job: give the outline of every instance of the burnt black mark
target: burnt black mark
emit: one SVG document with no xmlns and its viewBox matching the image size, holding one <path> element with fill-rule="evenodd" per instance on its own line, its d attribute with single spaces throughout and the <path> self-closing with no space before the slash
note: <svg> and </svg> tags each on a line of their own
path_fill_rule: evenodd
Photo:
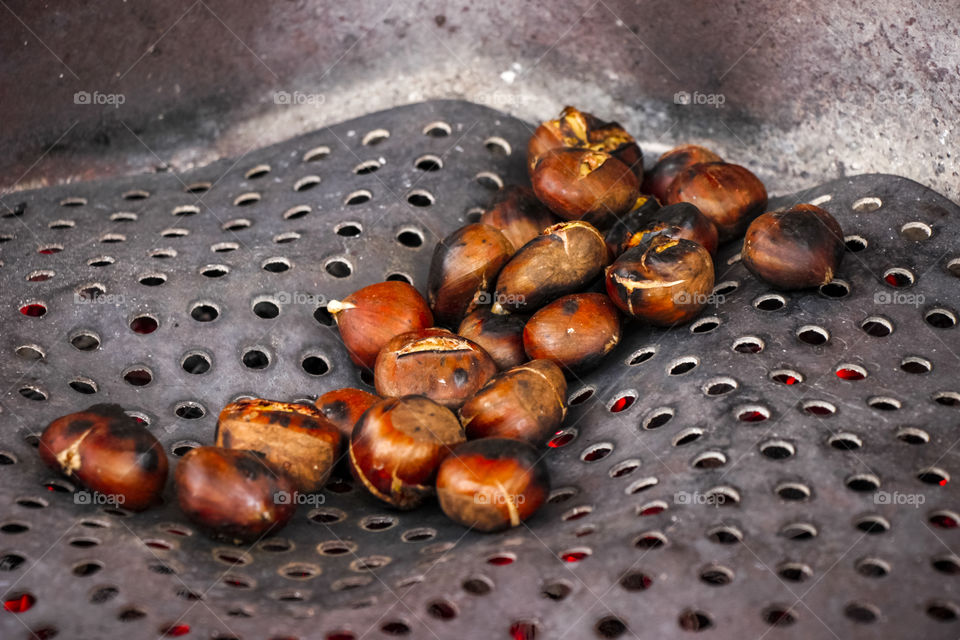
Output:
<svg viewBox="0 0 960 640">
<path fill-rule="evenodd" d="M 465 369 L 457 367 L 453 372 L 453 376 L 454 384 L 458 387 L 462 387 L 466 385 L 469 381 L 469 373 Z"/>
<path fill-rule="evenodd" d="M 249 480 L 254 481 L 264 474 L 266 470 L 265 463 L 263 459 L 265 455 L 262 452 L 250 450 L 243 450 L 240 454 L 234 458 L 234 466 Z"/>
<path fill-rule="evenodd" d="M 293 421 L 294 415 L 288 412 L 282 412 L 274 411 L 269 414 L 269 420 L 270 424 L 285 428 L 289 428 Z"/>
<path fill-rule="evenodd" d="M 154 472 L 159 468 L 160 460 L 156 447 L 152 447 L 139 455 L 138 460 L 140 467 L 147 472 Z"/>
<path fill-rule="evenodd" d="M 563 312 L 568 315 L 574 315 L 579 310 L 580 306 L 580 299 L 572 297 L 563 301 L 562 308 Z"/>
<path fill-rule="evenodd" d="M 66 428 L 66 433 L 69 435 L 78 435 L 84 433 L 90 429 L 95 425 L 95 421 L 87 419 L 71 419 Z"/>
</svg>

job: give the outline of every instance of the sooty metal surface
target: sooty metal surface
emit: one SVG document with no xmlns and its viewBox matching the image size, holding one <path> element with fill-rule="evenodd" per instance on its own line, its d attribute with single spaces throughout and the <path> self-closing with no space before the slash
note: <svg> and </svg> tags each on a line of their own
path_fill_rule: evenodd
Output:
<svg viewBox="0 0 960 640">
<path fill-rule="evenodd" d="M 183 175 L 156 175 L 24 192 L 0 220 L 1 245 L 0 584 L 9 611 L 0 612 L 0 636 L 81 638 L 182 636 L 202 638 L 332 637 L 497 638 L 684 637 L 693 632 L 719 638 L 949 637 L 960 633 L 958 464 L 954 446 L 960 436 L 959 219 L 956 205 L 911 180 L 873 174 L 834 182 L 771 203 L 818 202 L 837 217 L 850 238 L 838 281 L 819 292 L 776 294 L 748 274 L 729 247 L 720 255 L 714 304 L 694 324 L 666 331 L 633 326 L 603 368 L 573 383 L 566 430 L 546 452 L 555 487 L 550 503 L 524 527 L 499 535 L 479 535 L 449 523 L 434 505 L 412 513 L 393 513 L 342 481 L 300 509 L 290 527 L 250 548 L 225 546 L 196 533 L 171 504 L 138 515 L 83 501 L 81 493 L 41 465 L 32 446 L 49 420 L 99 401 L 117 402 L 146 421 L 175 458 L 194 444 L 211 442 L 218 410 L 244 393 L 294 401 L 345 385 L 363 386 L 322 308 L 324 301 L 398 273 L 423 288 L 433 243 L 477 214 L 499 183 L 523 182 L 528 125 L 486 108 L 462 102 L 432 102 L 374 114 Z"/>
</svg>

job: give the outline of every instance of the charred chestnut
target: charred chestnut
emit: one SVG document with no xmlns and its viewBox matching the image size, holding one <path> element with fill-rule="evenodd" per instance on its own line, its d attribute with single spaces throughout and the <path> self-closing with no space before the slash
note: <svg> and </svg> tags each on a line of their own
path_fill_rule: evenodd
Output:
<svg viewBox="0 0 960 640">
<path fill-rule="evenodd" d="M 317 407 L 294 403 L 288 403 L 259 399 L 245 399 L 227 405 L 220 413 L 215 434 L 216 445 L 224 448 L 259 451 L 272 468 L 289 476 L 299 491 L 314 492 L 322 489 L 340 455 L 342 435 L 338 429 Z"/>
<path fill-rule="evenodd" d="M 293 517 L 296 507 L 296 487 L 291 479 L 271 468 L 261 455 L 252 451 L 205 446 L 193 449 L 182 457 L 175 470 L 175 481 L 177 497 L 180 508 L 187 517 L 214 537 L 235 543 L 252 542 L 280 530 Z"/>
<path fill-rule="evenodd" d="M 694 164 L 678 174 L 668 188 L 665 198 L 665 204 L 688 202 L 694 205 L 715 224 L 720 242 L 740 237 L 753 219 L 764 212 L 767 204 L 767 192 L 761 181 L 751 172 L 742 166 L 721 162 Z"/>
<path fill-rule="evenodd" d="M 723 161 L 721 157 L 708 149 L 695 145 L 683 145 L 670 150 L 661 155 L 654 167 L 645 174 L 641 190 L 645 193 L 653 196 L 662 202 L 665 201 L 667 191 L 671 183 L 679 173 L 695 164 Z"/>
<path fill-rule="evenodd" d="M 109 497 L 120 507 L 137 511 L 145 509 L 157 501 L 165 484 L 168 471 L 168 460 L 162 446 L 149 431 L 115 404 L 97 404 L 79 412 L 60 417 L 49 424 L 41 436 L 39 446 L 40 458 L 48 465 L 91 490 Z"/>
<path fill-rule="evenodd" d="M 382 399 L 368 410 L 354 428 L 349 448 L 350 462 L 353 473 L 375 497 L 397 508 L 410 509 L 417 507 L 435 491 L 433 485 L 438 466 L 448 453 L 451 447 L 465 440 L 463 430 L 455 415 L 448 409 L 422 396 Z"/>
<path fill-rule="evenodd" d="M 514 248 L 505 235 L 492 226 L 477 223 L 466 226 L 456 231 L 437 244 L 431 262 L 428 282 L 427 297 L 437 323 L 445 326 L 456 327 L 467 313 L 479 304 L 489 304 L 490 292 L 502 267 L 514 253 Z"/>
<path fill-rule="evenodd" d="M 706 306 L 714 284 L 714 271 L 712 258 L 704 247 L 692 241 L 654 234 L 646 237 L 641 243 L 622 254 L 606 271 L 606 288 L 611 300 L 622 310 L 632 316 L 660 326 L 669 326 L 691 320 Z"/>
<path fill-rule="evenodd" d="M 487 352 L 501 371 L 521 364 L 527 361 L 522 341 L 522 332 L 526 317 L 510 314 L 505 315 L 493 313 L 489 305 L 477 309 L 465 317 L 457 330 L 457 334 L 477 344 Z"/>
<path fill-rule="evenodd" d="M 325 393 L 316 399 L 315 406 L 338 428 L 347 440 L 352 433 L 355 424 L 366 410 L 380 399 L 377 395 L 361 390 L 353 388 L 342 388 Z"/>
<path fill-rule="evenodd" d="M 548 228 L 539 236 L 520 249 L 502 269 L 497 280 L 493 312 L 519 312 L 536 309 L 562 295 L 581 290 L 600 274 L 609 261 L 609 255 L 603 237 L 595 227 L 583 221 L 560 223 Z"/>
<path fill-rule="evenodd" d="M 584 372 L 596 366 L 602 358 L 616 346 L 621 336 L 621 328 L 617 310 L 606 295 L 598 293 L 580 293 L 562 297 L 541 309 L 530 318 L 525 327 L 523 336 L 525 349 L 530 359 L 549 359 L 562 368 L 574 373 Z"/>
<path fill-rule="evenodd" d="M 471 341 L 443 329 L 432 329 L 402 334 L 387 343 L 378 357 L 375 368 L 375 384 L 378 394 L 384 397 L 397 397 L 411 395 L 422 395 L 450 409 L 457 409 L 497 372 L 496 364 L 483 349 Z"/>
<path fill-rule="evenodd" d="M 483 532 L 499 531 L 516 526 L 533 515 L 545 502 L 550 490 L 549 474 L 540 454 L 533 446 L 516 440 L 499 438 L 486 438 L 461 444 L 441 463 L 436 482 L 437 494 L 441 508 L 450 519 L 464 526 Z"/>
<path fill-rule="evenodd" d="M 787 290 L 819 286 L 828 283 L 833 279 L 845 251 L 842 229 L 834 217 L 822 208 L 808 204 L 799 204 L 788 209 L 765 213 L 754 220 L 748 228 L 742 251 L 743 264 L 757 277 L 780 289 Z"/>
<path fill-rule="evenodd" d="M 541 124 L 534 133 L 528 145 L 528 167 L 532 176 L 534 168 L 539 158 L 551 150 L 565 147 L 609 152 L 633 171 L 639 180 L 643 178 L 643 157 L 640 149 L 633 137 L 616 122 L 606 122 L 587 112 L 583 112 L 571 106 L 566 106 L 557 119 L 547 121 Z"/>
<path fill-rule="evenodd" d="M 359 366 L 372 369 L 379 352 L 390 339 L 402 333 L 424 329 L 433 325 L 433 317 L 427 302 L 413 286 L 403 281 L 387 281 L 365 287 L 339 301 L 335 300 L 328 302 L 327 309 L 335 318 L 343 341 L 353 362 Z"/>
<path fill-rule="evenodd" d="M 492 205 L 480 218 L 479 222 L 499 229 L 516 250 L 537 236 L 546 228 L 559 222 L 558 218 L 538 200 L 532 190 L 526 187 L 511 185 L 499 190 Z"/>
<path fill-rule="evenodd" d="M 668 237 L 688 239 L 702 245 L 711 255 L 715 254 L 718 244 L 718 232 L 711 220 L 702 214 L 696 206 L 688 203 L 678 203 L 664 207 L 635 222 L 637 229 L 625 237 L 617 256 L 627 249 L 642 243 L 644 238 L 651 234 L 660 233 Z"/>
<path fill-rule="evenodd" d="M 633 206 L 639 194 L 639 182 L 629 167 L 606 152 L 580 149 L 556 149 L 547 152 L 539 158 L 531 177 L 533 189 L 539 199 L 560 217 L 566 220 L 583 220 L 601 228 L 606 228 Z"/>
<path fill-rule="evenodd" d="M 551 360 L 533 360 L 525 364 L 508 370 L 493 378 L 474 396 L 463 405 L 459 414 L 468 439 L 495 437 L 523 440 L 535 446 L 541 446 L 559 429 L 567 411 L 565 402 L 567 386 L 562 370 Z"/>
</svg>

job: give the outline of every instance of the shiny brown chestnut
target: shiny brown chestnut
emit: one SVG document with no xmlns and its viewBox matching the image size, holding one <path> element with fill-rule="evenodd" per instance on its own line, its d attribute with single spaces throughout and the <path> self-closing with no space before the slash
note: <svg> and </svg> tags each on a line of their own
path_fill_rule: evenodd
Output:
<svg viewBox="0 0 960 640">
<path fill-rule="evenodd" d="M 356 388 L 343 388 L 324 393 L 315 400 L 315 406 L 323 413 L 325 417 L 333 423 L 348 440 L 356 423 L 361 418 L 362 414 L 380 399 L 377 395 Z"/>
<path fill-rule="evenodd" d="M 601 228 L 607 228 L 632 208 L 639 194 L 639 182 L 628 166 L 606 152 L 580 149 L 557 149 L 546 152 L 538 161 L 531 177 L 533 189 L 538 198 L 556 214 L 566 220 L 583 220 Z"/>
<path fill-rule="evenodd" d="M 405 396 L 398 398 L 386 398 L 373 405 L 355 426 L 349 448 L 350 463 L 353 473 L 373 496 L 399 509 L 413 509 L 434 493 L 433 485 L 438 467 L 453 446 L 465 440 L 463 429 L 452 411 L 422 396 Z"/>
<path fill-rule="evenodd" d="M 573 373 L 581 373 L 593 368 L 618 344 L 621 336 L 621 325 L 616 308 L 606 295 L 599 293 L 580 293 L 562 297 L 541 309 L 530 318 L 525 327 L 523 336 L 525 349 L 530 359 L 549 359 L 562 368 Z"/>
<path fill-rule="evenodd" d="M 460 444 L 441 464 L 437 475 L 436 488 L 441 509 L 452 520 L 464 526 L 483 532 L 493 532 L 515 527 L 532 516 L 545 502 L 550 490 L 549 473 L 541 455 L 531 444 L 515 440 L 500 438 L 485 438 Z"/>
<path fill-rule="evenodd" d="M 603 151 L 611 154 L 631 169 L 640 181 L 643 177 L 643 158 L 641 150 L 632 136 L 628 133 L 616 122 L 606 122 L 587 112 L 583 112 L 572 106 L 566 106 L 558 118 L 544 122 L 535 131 L 528 144 L 528 166 L 531 176 L 538 159 L 551 150 L 565 147 Z"/>
<path fill-rule="evenodd" d="M 542 446 L 560 427 L 566 413 L 566 399 L 567 384 L 562 370 L 552 360 L 533 360 L 505 371 L 492 379 L 474 396 L 461 407 L 459 415 L 468 440 L 491 437 L 511 438 L 525 441 L 536 446 Z"/>
<path fill-rule="evenodd" d="M 652 169 L 645 174 L 641 188 L 642 192 L 653 196 L 662 202 L 665 201 L 667 191 L 671 183 L 679 173 L 695 164 L 724 161 L 719 155 L 701 146 L 693 145 L 683 145 L 672 149 L 661 155 Z"/>
<path fill-rule="evenodd" d="M 192 449 L 180 459 L 175 472 L 175 482 L 178 504 L 187 517 L 213 537 L 237 544 L 252 542 L 281 530 L 295 513 L 297 501 L 295 484 L 292 479 L 270 467 L 260 454 L 253 451 L 205 446 Z"/>
<path fill-rule="evenodd" d="M 389 340 L 402 333 L 424 329 L 433 325 L 433 317 L 427 302 L 412 285 L 401 281 L 387 281 L 367 286 L 340 300 L 328 302 L 327 309 L 335 318 L 343 341 L 353 362 L 359 366 L 373 370 L 378 353 Z"/>
<path fill-rule="evenodd" d="M 514 253 L 514 248 L 506 236 L 494 227 L 478 223 L 468 225 L 452 233 L 437 244 L 431 262 L 428 281 L 427 298 L 433 312 L 435 323 L 453 328 L 457 326 L 466 314 L 479 304 L 486 304 L 499 272 Z"/>
<path fill-rule="evenodd" d="M 422 395 L 450 409 L 457 409 L 497 372 L 496 364 L 483 349 L 471 341 L 443 329 L 432 328 L 421 331 L 401 334 L 387 343 L 377 358 L 374 377 L 377 393 L 384 397 L 398 397 L 410 395 Z"/>
<path fill-rule="evenodd" d="M 753 219 L 764 212 L 767 204 L 767 192 L 762 182 L 749 170 L 739 165 L 721 162 L 695 164 L 679 173 L 670 185 L 665 196 L 664 204 L 688 202 L 694 205 L 716 225 L 720 242 L 740 237 Z"/>
<path fill-rule="evenodd" d="M 532 311 L 562 295 L 581 290 L 602 272 L 610 259 L 603 236 L 595 227 L 583 221 L 575 221 L 558 224 L 545 229 L 543 233 L 520 249 L 502 269 L 497 280 L 493 309 L 494 313 Z"/>
<path fill-rule="evenodd" d="M 714 283 L 714 271 L 712 258 L 705 248 L 699 244 L 685 239 L 672 238 L 661 233 L 648 235 L 643 242 L 623 253 L 606 271 L 606 288 L 611 300 L 624 312 L 658 326 L 669 326 L 691 320 L 707 305 Z"/>
<path fill-rule="evenodd" d="M 661 206 L 659 202 L 651 196 L 641 194 L 637 198 L 631 210 L 614 222 L 605 233 L 605 241 L 610 255 L 615 258 L 622 252 L 627 238 L 638 230 L 648 220 L 647 215 L 659 210 Z"/>
<path fill-rule="evenodd" d="M 257 399 L 244 399 L 229 404 L 220 412 L 215 435 L 215 445 L 228 449 L 252 450 L 260 452 L 272 468 L 289 476 L 300 492 L 315 492 L 322 489 L 340 455 L 342 436 L 338 428 L 314 406 Z"/>
<path fill-rule="evenodd" d="M 680 238 L 694 241 L 701 245 L 713 256 L 718 246 L 718 233 L 716 227 L 711 220 L 702 214 L 696 206 L 689 203 L 678 203 L 664 207 L 636 222 L 638 229 L 627 236 L 618 255 L 627 249 L 642 243 L 644 238 L 651 234 L 658 233 L 673 238 Z"/>
<path fill-rule="evenodd" d="M 124 412 L 121 406 L 114 404 L 95 404 L 82 411 L 62 416 L 49 424 L 41 435 L 38 454 L 47 465 L 82 484 L 86 488 L 104 495 L 118 506 L 135 511 L 143 510 L 157 502 L 166 482 L 168 470 L 168 460 L 161 444 L 146 428 Z"/>
<path fill-rule="evenodd" d="M 787 209 L 765 213 L 754 220 L 747 230 L 741 256 L 743 263 L 754 275 L 779 289 L 786 290 L 799 289 L 824 285 L 833 280 L 845 252 L 843 231 L 835 218 L 822 208 L 808 204 L 799 204 Z"/>
<path fill-rule="evenodd" d="M 519 248 L 537 236 L 546 228 L 561 221 L 538 200 L 530 188 L 516 185 L 509 185 L 498 191 L 490 208 L 481 215 L 479 222 L 499 229 L 515 248 Z"/>
<path fill-rule="evenodd" d="M 477 344 L 487 352 L 501 371 L 521 364 L 527 361 L 522 341 L 522 332 L 526 317 L 513 314 L 494 314 L 489 306 L 478 308 L 466 316 L 457 330 L 457 334 Z"/>
</svg>

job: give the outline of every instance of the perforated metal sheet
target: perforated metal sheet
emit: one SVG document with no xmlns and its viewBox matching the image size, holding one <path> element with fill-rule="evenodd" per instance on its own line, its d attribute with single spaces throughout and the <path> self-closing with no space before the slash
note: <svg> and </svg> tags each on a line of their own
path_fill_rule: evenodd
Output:
<svg viewBox="0 0 960 640">
<path fill-rule="evenodd" d="M 251 548 L 226 547 L 195 532 L 172 504 L 137 515 L 77 502 L 70 486 L 41 465 L 30 442 L 51 419 L 99 401 L 117 402 L 144 418 L 174 457 L 192 443 L 212 441 L 216 413 L 228 400 L 245 393 L 292 401 L 361 382 L 318 305 L 392 274 L 406 274 L 422 289 L 434 241 L 466 222 L 488 201 L 496 182 L 523 182 L 528 125 L 483 107 L 461 102 L 430 102 L 374 114 L 183 175 L 158 175 L 58 187 L 3 198 L 16 215 L 1 217 L 0 396 L 0 589 L 8 600 L 29 592 L 37 602 L 25 613 L 0 612 L 0 637 L 16 638 L 56 628 L 64 638 L 156 637 L 168 631 L 198 638 L 337 637 L 502 638 L 675 637 L 686 637 L 695 626 L 708 638 L 957 637 L 958 594 L 956 452 L 960 423 L 960 277 L 957 206 L 911 180 L 873 174 L 834 182 L 774 201 L 771 206 L 819 201 L 866 247 L 846 256 L 837 285 L 823 292 L 787 293 L 778 301 L 726 251 L 719 257 L 717 296 L 698 324 L 665 331 L 633 326 L 603 368 L 571 384 L 570 435 L 545 453 L 555 484 L 554 498 L 528 525 L 497 536 L 472 533 L 448 522 L 434 505 L 411 513 L 390 512 L 355 488 L 324 491 L 322 505 L 303 505 L 289 528 Z M 130 371 L 149 371 L 150 383 L 137 387 L 124 378 Z M 202 275 L 208 264 L 228 267 L 219 279 Z M 912 277 L 913 285 L 897 289 L 884 281 L 891 268 L 891 281 Z M 281 273 L 263 269 L 271 258 L 290 267 Z M 365 203 L 345 204 L 359 190 L 370 192 Z M 321 178 L 311 189 L 295 191 L 309 175 Z M 146 314 L 160 325 L 151 334 L 142 331 Z M 184 190 L 203 181 L 213 186 L 200 194 Z M 248 192 L 260 197 L 250 205 L 234 204 Z M 270 170 L 259 177 L 244 177 L 261 164 Z"/>
</svg>

